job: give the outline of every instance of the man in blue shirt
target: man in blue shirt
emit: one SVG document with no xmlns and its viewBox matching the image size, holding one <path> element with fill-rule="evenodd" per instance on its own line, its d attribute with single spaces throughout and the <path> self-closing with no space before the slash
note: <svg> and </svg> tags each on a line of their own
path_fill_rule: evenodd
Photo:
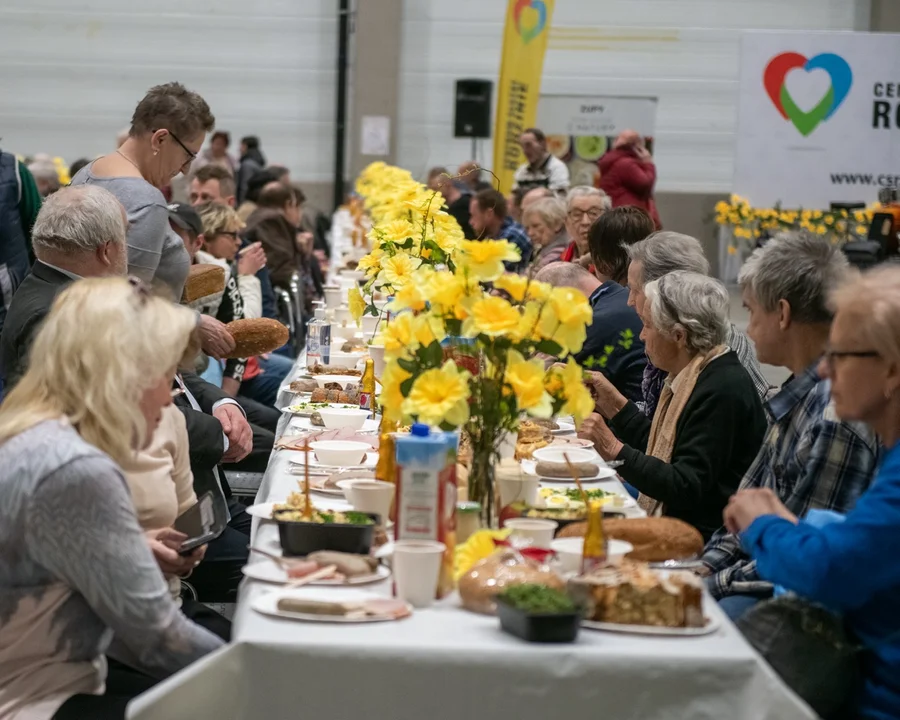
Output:
<svg viewBox="0 0 900 720">
<path fill-rule="evenodd" d="M 470 224 L 479 239 L 506 240 L 516 245 L 522 256 L 518 262 L 504 262 L 507 271 L 521 274 L 528 266 L 532 253 L 532 243 L 523 227 L 507 215 L 507 202 L 502 193 L 493 189 L 485 189 L 474 195 L 470 201 Z"/>
<path fill-rule="evenodd" d="M 760 362 L 789 368 L 793 374 L 778 393 L 764 404 L 770 426 L 759 453 L 742 480 L 740 489 L 770 488 L 795 516 L 802 517 L 810 508 L 848 512 L 870 484 L 877 466 L 878 450 L 874 435 L 863 423 L 841 422 L 830 405 L 830 383 L 819 376 L 817 367 L 826 347 L 832 316 L 828 303 L 829 294 L 845 279 L 849 266 L 840 250 L 821 238 L 794 233 L 780 235 L 752 254 L 739 274 L 744 304 L 751 314 L 747 332 L 754 342 Z M 742 549 L 740 537 L 723 528 L 712 537 L 702 555 L 709 590 L 732 619 L 736 619 L 755 603 L 772 595 L 774 585 L 761 579 L 754 560 Z"/>
<path fill-rule="evenodd" d="M 588 298 L 593 310 L 593 320 L 587 328 L 586 338 L 581 350 L 574 357 L 575 361 L 593 371 L 602 373 L 625 398 L 637 402 L 642 398 L 641 385 L 646 358 L 644 345 L 640 338 L 643 327 L 641 321 L 634 308 L 627 305 L 629 291 L 611 280 L 602 283 L 590 272 L 577 263 L 555 262 L 546 266 L 537 273 L 535 280 L 547 283 L 555 287 L 569 287 L 579 290 Z"/>
</svg>

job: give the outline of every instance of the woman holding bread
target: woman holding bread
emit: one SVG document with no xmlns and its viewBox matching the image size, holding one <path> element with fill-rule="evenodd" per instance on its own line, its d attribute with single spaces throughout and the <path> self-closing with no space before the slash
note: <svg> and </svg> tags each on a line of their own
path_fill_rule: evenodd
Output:
<svg viewBox="0 0 900 720">
<path fill-rule="evenodd" d="M 78 280 L 60 294 L 36 337 L 30 366 L 0 409 L 0 542 L 4 559 L 0 573 L 0 604 L 4 609 L 0 632 L 0 715 L 41 720 L 79 718 L 124 718 L 129 699 L 222 645 L 222 641 L 179 613 L 150 545 L 158 542 L 178 562 L 177 550 L 185 537 L 167 530 L 148 539 L 139 525 L 121 467 L 149 445 L 167 407 L 172 403 L 171 383 L 197 323 L 193 312 L 152 296 L 144 286 L 120 278 Z M 103 661 L 106 654 L 127 660 L 136 672 Z"/>
<path fill-rule="evenodd" d="M 900 268 L 893 266 L 871 270 L 840 288 L 834 296 L 835 315 L 830 334 L 830 342 L 818 369 L 821 375 L 831 380 L 831 395 L 838 418 L 865 422 L 876 432 L 886 451 L 874 482 L 846 516 L 818 511 L 818 517 L 798 520 L 770 489 L 748 489 L 734 495 L 724 513 L 728 531 L 740 534 L 742 545 L 756 563 L 759 576 L 842 614 L 852 634 L 863 646 L 859 655 L 863 683 L 852 718 L 900 718 L 900 616 L 897 612 L 897 599 L 900 594 L 900 441 Z"/>
<path fill-rule="evenodd" d="M 644 327 L 641 334 L 650 362 L 668 373 L 657 412 L 651 422 L 633 402 L 620 398 L 598 398 L 598 410 L 585 421 L 578 435 L 591 439 L 603 459 L 625 461 L 618 473 L 640 492 L 639 504 L 650 515 L 663 515 L 680 519 L 695 527 L 707 540 L 721 525 L 721 513 L 759 449 L 766 427 L 762 405 L 746 370 L 725 343 L 729 299 L 726 289 L 717 281 L 700 274 L 677 271 L 645 285 L 646 300 L 641 315 Z"/>
</svg>

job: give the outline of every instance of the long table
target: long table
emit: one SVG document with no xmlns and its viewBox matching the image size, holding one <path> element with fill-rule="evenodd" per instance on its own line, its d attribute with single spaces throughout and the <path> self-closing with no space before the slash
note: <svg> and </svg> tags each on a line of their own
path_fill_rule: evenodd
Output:
<svg viewBox="0 0 900 720">
<path fill-rule="evenodd" d="M 250 719 L 307 717 L 324 720 L 366 717 L 382 720 L 460 720 L 468 718 L 539 720 L 557 716 L 617 719 L 727 718 L 731 720 L 791 720 L 816 716 L 782 683 L 709 599 L 705 611 L 722 625 L 714 634 L 701 637 L 664 638 L 582 630 L 575 644 L 542 646 L 527 644 L 501 632 L 497 619 L 463 611 L 455 594 L 399 622 L 359 625 L 338 625 L 303 623 L 260 615 L 249 606 L 254 598 L 276 586 L 244 579 L 234 622 L 234 643 L 174 677 L 131 703 L 128 717 L 137 720 L 160 720 L 177 717 Z M 272 455 L 257 502 L 280 501 L 296 486 L 297 477 L 287 470 L 290 460 L 300 460 L 296 453 L 281 451 Z M 276 525 L 256 519 L 252 544 L 278 550 Z M 357 591 L 390 595 L 390 580 Z M 289 431 L 291 415 L 285 412 L 278 433 Z M 616 481 L 603 487 L 625 492 Z M 328 587 L 314 590 L 327 598 Z"/>
</svg>

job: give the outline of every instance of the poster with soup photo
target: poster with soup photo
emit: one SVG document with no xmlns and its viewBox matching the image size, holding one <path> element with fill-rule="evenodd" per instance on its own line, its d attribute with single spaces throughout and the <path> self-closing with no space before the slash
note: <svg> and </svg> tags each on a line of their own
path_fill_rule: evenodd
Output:
<svg viewBox="0 0 900 720">
<path fill-rule="evenodd" d="M 612 147 L 616 137 L 626 129 L 636 130 L 643 138 L 646 146 L 652 155 L 657 98 L 637 97 L 575 96 L 543 95 L 539 104 L 537 125 L 546 133 L 549 152 L 566 163 L 569 169 L 571 185 L 598 186 L 600 178 L 599 159 Z"/>
</svg>

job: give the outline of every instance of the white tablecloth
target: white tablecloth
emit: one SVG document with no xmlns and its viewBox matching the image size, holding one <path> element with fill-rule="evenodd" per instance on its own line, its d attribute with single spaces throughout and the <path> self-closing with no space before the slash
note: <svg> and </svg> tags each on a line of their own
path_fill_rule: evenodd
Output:
<svg viewBox="0 0 900 720">
<path fill-rule="evenodd" d="M 789 691 L 753 651 L 711 600 L 706 612 L 721 621 L 721 628 L 710 636 L 690 638 L 654 638 L 582 630 L 576 644 L 539 646 L 525 643 L 501 632 L 497 618 L 474 615 L 460 608 L 455 595 L 400 622 L 342 626 L 281 620 L 257 614 L 250 606 L 252 599 L 276 586 L 244 580 L 234 625 L 234 645 L 200 662 L 132 702 L 128 715 L 135 720 L 162 720 L 171 718 L 257 720 L 279 718 L 410 720 L 516 719 L 545 720 L 556 716 L 643 720 L 686 718 L 743 720 L 815 718 L 811 711 Z M 273 455 L 257 501 L 281 500 L 296 487 L 297 477 L 287 472 L 288 462 L 302 456 L 285 451 Z M 271 523 L 255 519 L 253 545 L 277 550 L 277 527 Z M 357 590 L 389 595 L 390 580 Z M 291 416 L 284 415 L 278 433 L 286 431 Z M 603 486 L 624 492 L 616 480 Z M 319 504 L 339 506 L 340 501 L 332 500 Z M 328 595 L 327 587 L 313 590 Z"/>
</svg>

